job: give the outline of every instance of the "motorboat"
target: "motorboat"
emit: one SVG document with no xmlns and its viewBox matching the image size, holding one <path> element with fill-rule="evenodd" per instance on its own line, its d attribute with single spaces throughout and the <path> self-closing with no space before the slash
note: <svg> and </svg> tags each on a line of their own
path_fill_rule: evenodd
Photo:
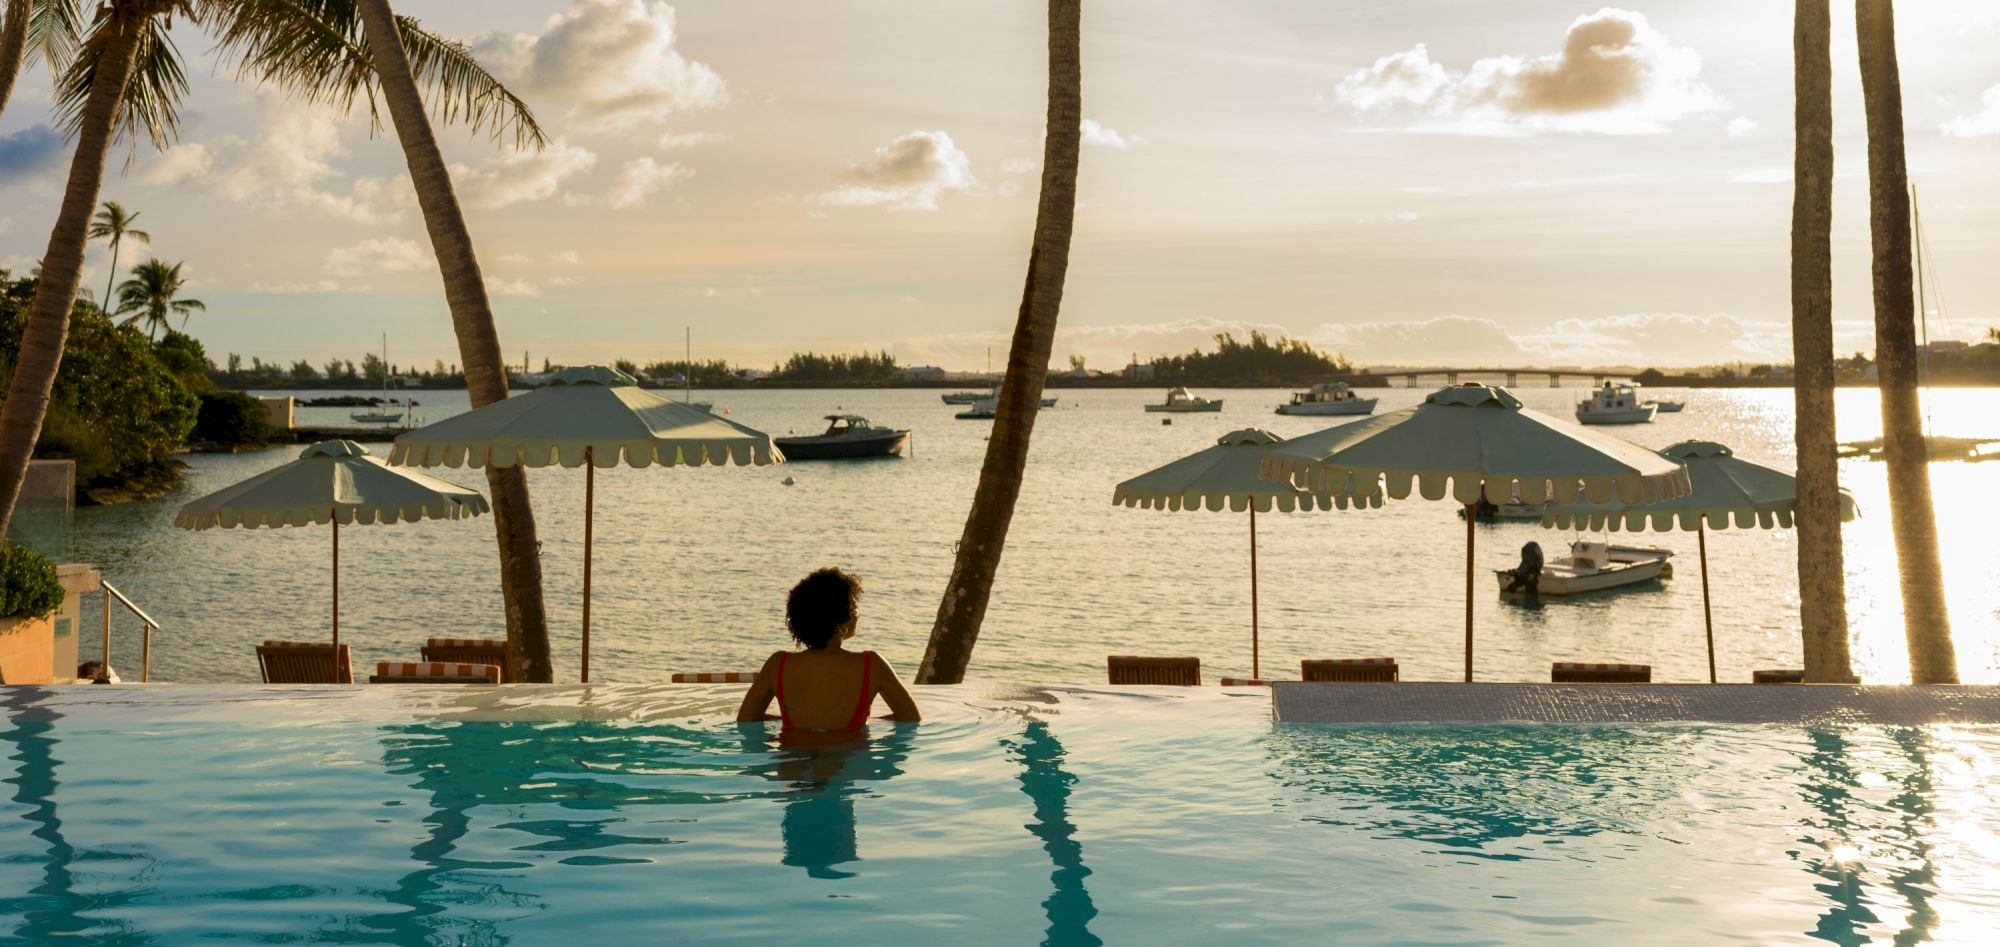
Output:
<svg viewBox="0 0 2000 947">
<path fill-rule="evenodd" d="M 984 391 L 959 391 L 945 394 L 941 396 L 943 403 L 949 405 L 969 405 L 990 397 L 992 393 Z"/>
<path fill-rule="evenodd" d="M 1581 424 L 1625 424 L 1650 423 L 1659 409 L 1655 402 L 1641 402 L 1637 383 L 1613 383 L 1608 381 L 1589 398 L 1575 407 L 1575 418 Z"/>
<path fill-rule="evenodd" d="M 1660 547 L 1615 545 L 1602 541 L 1579 540 L 1571 543 L 1569 554 L 1545 563 L 1531 592 L 1518 587 L 1516 569 L 1494 569 L 1502 593 L 1560 596 L 1599 591 L 1672 577 L 1670 559 L 1674 552 Z"/>
<path fill-rule="evenodd" d="M 1177 386 L 1168 392 L 1163 403 L 1145 405 L 1146 412 L 1188 413 L 1201 412 L 1218 412 L 1222 410 L 1223 399 L 1212 400 L 1195 396 L 1189 393 L 1186 388 Z"/>
<path fill-rule="evenodd" d="M 1683 411 L 1685 407 L 1685 402 L 1672 400 L 1656 400 L 1650 403 L 1655 405 L 1659 413 L 1677 413 Z"/>
<path fill-rule="evenodd" d="M 911 431 L 875 427 L 863 416 L 845 414 L 825 415 L 830 425 L 822 435 L 779 437 L 772 440 L 788 460 L 848 459 L 900 456 L 909 441 Z"/>
<path fill-rule="evenodd" d="M 1356 396 L 1350 386 L 1342 382 L 1316 384 L 1304 392 L 1294 392 L 1290 403 L 1278 406 L 1276 413 L 1283 415 L 1303 415 L 1320 416 L 1343 415 L 1366 415 L 1372 413 L 1377 403 L 1377 398 L 1361 398 Z"/>
</svg>

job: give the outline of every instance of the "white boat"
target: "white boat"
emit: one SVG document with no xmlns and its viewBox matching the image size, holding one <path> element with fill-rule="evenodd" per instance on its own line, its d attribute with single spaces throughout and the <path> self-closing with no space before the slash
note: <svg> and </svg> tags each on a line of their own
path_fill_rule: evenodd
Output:
<svg viewBox="0 0 2000 947">
<path fill-rule="evenodd" d="M 378 408 L 363 412 L 350 413 L 350 417 L 353 421 L 366 424 L 392 424 L 401 421 L 405 412 L 389 412 Z M 389 367 L 387 360 L 386 333 L 383 337 L 382 381 L 380 402 L 383 407 L 393 407 L 394 403 L 388 399 Z"/>
<path fill-rule="evenodd" d="M 966 409 L 953 416 L 958 419 L 991 419 L 995 417 L 997 409 L 997 401 L 989 397 L 971 403 Z"/>
<path fill-rule="evenodd" d="M 1641 401 L 1636 383 L 1614 383 L 1607 381 L 1589 400 L 1579 403 L 1575 409 L 1575 418 L 1581 424 L 1625 424 L 1650 423 L 1659 409 L 1655 403 Z"/>
<path fill-rule="evenodd" d="M 1651 403 L 1655 405 L 1659 413 L 1677 413 L 1682 411 L 1685 406 L 1685 402 L 1681 401 L 1667 400 L 1657 400 Z"/>
<path fill-rule="evenodd" d="M 990 393 L 982 391 L 961 391 L 941 395 L 942 403 L 949 405 L 969 405 L 990 397 Z"/>
<path fill-rule="evenodd" d="M 1557 558 L 1544 564 L 1534 591 L 1538 595 L 1559 596 L 1598 591 L 1659 579 L 1671 578 L 1671 550 L 1654 547 L 1612 545 L 1606 542 L 1580 540 L 1571 543 L 1569 555 Z M 1516 578 L 1514 569 L 1494 570 L 1500 589 L 1508 593 Z M 1515 589 L 1512 594 L 1530 594 Z"/>
<path fill-rule="evenodd" d="M 1315 384 L 1309 391 L 1293 393 L 1291 402 L 1278 407 L 1275 412 L 1282 415 L 1305 415 L 1318 416 L 1341 415 L 1366 415 L 1372 413 L 1377 403 L 1377 398 L 1358 398 L 1345 382 Z"/>
<path fill-rule="evenodd" d="M 959 413 L 956 417 L 963 419 L 984 418 L 992 418 L 1001 392 L 997 387 L 985 393 L 959 393 L 943 396 L 947 404 L 963 403 L 971 406 L 968 411 Z M 1054 408 L 1059 399 L 1046 396 L 1040 399 L 1040 407 L 1045 408 Z M 963 394 L 973 394 L 970 399 L 963 401 L 953 400 Z"/>
<path fill-rule="evenodd" d="M 1144 406 L 1147 412 L 1187 413 L 1200 412 L 1218 412 L 1222 410 L 1223 399 L 1211 400 L 1191 395 L 1185 387 L 1175 387 L 1168 392 L 1164 402 Z"/>
</svg>

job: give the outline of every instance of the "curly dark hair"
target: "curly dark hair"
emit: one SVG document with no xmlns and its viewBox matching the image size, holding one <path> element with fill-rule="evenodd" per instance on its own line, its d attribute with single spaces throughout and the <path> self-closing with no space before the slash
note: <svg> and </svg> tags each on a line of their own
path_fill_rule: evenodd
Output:
<svg viewBox="0 0 2000 947">
<path fill-rule="evenodd" d="M 793 638 L 809 649 L 822 649 L 838 637 L 841 630 L 858 615 L 857 600 L 863 589 L 860 577 L 837 568 L 826 568 L 812 572 L 793 587 L 788 597 L 786 612 L 787 625 Z"/>
</svg>

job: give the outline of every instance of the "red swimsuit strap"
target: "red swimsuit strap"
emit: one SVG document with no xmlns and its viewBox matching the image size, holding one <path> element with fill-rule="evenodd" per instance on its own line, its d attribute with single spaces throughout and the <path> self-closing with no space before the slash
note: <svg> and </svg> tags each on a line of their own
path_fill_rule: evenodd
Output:
<svg viewBox="0 0 2000 947">
<path fill-rule="evenodd" d="M 789 652 L 779 652 L 774 681 L 774 692 L 780 711 L 781 725 L 790 726 L 789 716 L 783 695 L 783 676 L 786 662 L 789 656 Z"/>
<path fill-rule="evenodd" d="M 861 690 L 854 713 L 846 728 L 851 731 L 858 731 L 864 728 L 873 702 L 870 675 L 872 669 L 873 655 L 871 651 L 864 651 L 862 655 L 864 660 L 864 667 L 861 679 Z"/>
</svg>

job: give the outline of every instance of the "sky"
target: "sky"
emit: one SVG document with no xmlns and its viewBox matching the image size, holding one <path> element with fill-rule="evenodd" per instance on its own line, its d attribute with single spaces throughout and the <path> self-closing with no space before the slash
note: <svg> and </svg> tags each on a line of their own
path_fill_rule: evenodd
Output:
<svg viewBox="0 0 2000 947">
<path fill-rule="evenodd" d="M 1085 133 L 1072 256 L 1055 354 L 1102 368 L 1207 344 L 1216 332 L 1289 334 L 1370 364 L 1665 365 L 1788 359 L 1792 5 L 1771 0 L 1628 0 L 1617 8 L 1570 0 L 1241 0 L 1088 0 L 1083 19 Z M 576 364 L 678 357 L 691 329 L 697 355 L 761 368 L 794 351 L 890 351 L 906 363 L 975 370 L 1004 352 L 1018 305 L 1033 223 L 1045 103 L 1045 23 L 1040 5 L 1012 0 L 806 4 L 761 0 L 400 0 L 395 7 L 473 49 L 532 106 L 551 143 L 523 153 L 460 129 L 441 129 L 510 359 Z M 238 81 L 185 23 L 175 30 L 193 85 L 176 145 L 118 150 L 102 194 L 140 212 L 152 245 L 128 248 L 121 269 L 148 255 L 182 262 L 206 308 L 188 326 L 215 358 L 357 358 L 388 334 L 392 362 L 459 361 L 439 279 L 393 135 Z M 1906 0 L 1897 10 L 1909 157 L 1942 302 L 1931 336 L 1977 339 L 2000 317 L 2000 88 L 2000 5 L 1984 0 Z M 1834 3 L 1836 340 L 1842 351 L 1872 350 L 1863 118 L 1850 6 Z M 31 63 L 0 126 L 0 266 L 24 272 L 43 253 L 69 160 L 68 144 L 49 127 L 49 77 Z M 94 246 L 84 285 L 102 295 L 110 259 Z"/>
</svg>

